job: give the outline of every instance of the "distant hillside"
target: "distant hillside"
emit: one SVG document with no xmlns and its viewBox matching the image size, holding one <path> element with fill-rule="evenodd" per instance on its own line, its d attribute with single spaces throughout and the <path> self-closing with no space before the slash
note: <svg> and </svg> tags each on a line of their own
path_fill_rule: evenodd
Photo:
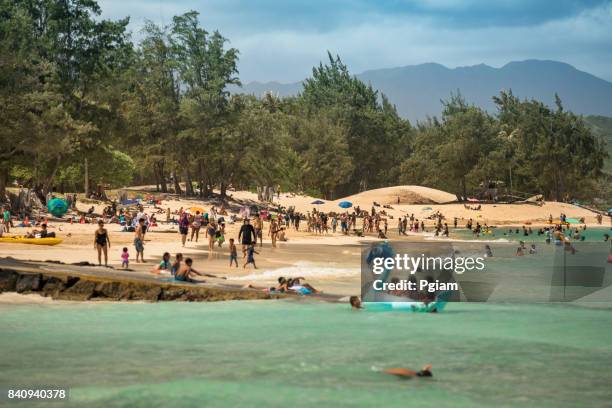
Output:
<svg viewBox="0 0 612 408">
<path fill-rule="evenodd" d="M 396 105 L 400 114 L 414 122 L 440 113 L 441 107 L 440 100 L 448 98 L 451 92 L 459 90 L 468 101 L 491 111 L 495 110 L 491 98 L 503 89 L 512 89 L 514 94 L 522 98 L 534 98 L 551 105 L 554 103 L 554 94 L 558 93 L 567 109 L 579 114 L 612 116 L 612 83 L 599 78 L 561 62 L 536 60 L 528 60 L 519 62 L 511 62 L 500 68 L 494 68 L 483 64 L 473 66 L 450 69 L 439 64 L 431 63 L 395 68 L 370 70 L 356 76 L 387 95 L 392 103 Z M 242 89 L 232 88 L 233 93 L 246 93 L 260 96 L 268 90 L 283 96 L 296 95 L 301 89 L 301 83 L 281 84 L 277 82 L 263 83 L 247 83 Z"/>
<path fill-rule="evenodd" d="M 612 174 L 612 117 L 598 116 L 589 116 L 585 118 L 586 120 L 592 128 L 594 132 L 601 136 L 607 143 L 607 150 L 610 157 L 608 159 L 605 166 L 608 173 Z"/>
</svg>

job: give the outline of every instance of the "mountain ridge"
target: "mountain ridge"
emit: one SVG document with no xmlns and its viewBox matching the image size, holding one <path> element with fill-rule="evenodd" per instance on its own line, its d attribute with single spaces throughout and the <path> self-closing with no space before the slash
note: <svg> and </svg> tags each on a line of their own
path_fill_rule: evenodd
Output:
<svg viewBox="0 0 612 408">
<path fill-rule="evenodd" d="M 522 99 L 534 98 L 553 106 L 556 93 L 560 96 L 565 108 L 578 114 L 591 115 L 612 116 L 612 83 L 586 72 L 582 71 L 567 63 L 551 60 L 528 59 L 521 61 L 511 61 L 498 68 L 483 63 L 474 65 L 450 68 L 438 63 L 433 62 L 389 68 L 369 69 L 355 76 L 386 95 L 396 106 L 400 115 L 414 122 L 439 115 L 442 108 L 440 101 L 448 98 L 452 92 L 460 91 L 467 101 L 492 112 L 496 109 L 491 98 L 503 90 L 512 90 L 514 94 Z M 231 93 L 244 93 L 260 96 L 269 91 L 282 96 L 296 95 L 302 88 L 302 81 L 290 83 L 253 81 L 240 88 L 231 88 Z"/>
</svg>

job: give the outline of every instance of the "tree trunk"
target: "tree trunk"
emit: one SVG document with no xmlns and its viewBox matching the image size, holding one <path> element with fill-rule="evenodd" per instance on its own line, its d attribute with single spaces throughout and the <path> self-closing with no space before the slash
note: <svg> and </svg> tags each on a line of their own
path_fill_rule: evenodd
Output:
<svg viewBox="0 0 612 408">
<path fill-rule="evenodd" d="M 160 181 L 159 170 L 159 166 L 158 162 L 155 162 L 153 165 L 153 171 L 155 180 L 156 188 L 156 192 L 160 192 Z"/>
<path fill-rule="evenodd" d="M 61 161 L 61 157 L 59 155 L 56 159 L 56 162 L 53 170 L 51 174 L 47 179 L 44 185 L 43 186 L 43 191 L 42 191 L 45 197 L 47 196 L 51 189 L 52 183 L 55 177 L 60 166 Z"/>
<path fill-rule="evenodd" d="M 88 198 L 89 194 L 89 181 L 88 164 L 88 160 L 86 157 L 84 160 L 84 187 L 85 197 Z"/>
<path fill-rule="evenodd" d="M 3 167 L 1 168 L 0 169 L 0 202 L 4 203 L 5 202 L 7 201 L 6 186 L 8 179 L 8 169 Z"/>
<path fill-rule="evenodd" d="M 178 177 L 178 174 L 175 170 L 173 178 L 175 191 L 175 194 L 180 195 L 182 194 L 182 190 L 180 186 L 180 181 Z"/>
<path fill-rule="evenodd" d="M 192 180 L 190 172 L 188 168 L 186 168 L 185 171 L 185 185 L 186 183 L 185 191 L 187 196 L 193 196 L 194 194 Z"/>
<path fill-rule="evenodd" d="M 165 176 L 165 161 L 163 158 L 160 162 L 160 171 L 159 169 L 160 174 L 159 174 L 161 186 L 160 185 L 162 194 L 163 193 L 167 193 L 168 189 Z"/>
<path fill-rule="evenodd" d="M 225 182 L 225 181 L 222 180 L 220 184 L 220 194 L 223 199 L 225 199 L 226 198 L 227 186 Z"/>
</svg>

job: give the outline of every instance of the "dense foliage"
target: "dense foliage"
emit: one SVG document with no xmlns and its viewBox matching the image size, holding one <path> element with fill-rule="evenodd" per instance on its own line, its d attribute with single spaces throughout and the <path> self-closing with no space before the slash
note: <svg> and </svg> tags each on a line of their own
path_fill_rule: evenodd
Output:
<svg viewBox="0 0 612 408">
<path fill-rule="evenodd" d="M 459 94 L 450 97 L 440 118 L 432 118 L 414 126 L 400 116 L 386 97 L 353 76 L 338 56 L 328 55 L 328 60 L 315 68 L 297 97 L 230 95 L 227 87 L 239 85 L 238 66 L 239 51 L 230 47 L 219 31 L 209 32 L 202 27 L 195 11 L 176 16 L 167 27 L 147 22 L 135 45 L 127 31 L 128 19 L 113 21 L 99 19 L 100 9 L 95 0 L 0 0 L 0 193 L 3 197 L 6 186 L 15 182 L 35 188 L 44 196 L 49 190 L 82 191 L 99 185 L 117 187 L 133 183 L 154 183 L 160 191 L 203 196 L 218 188 L 224 196 L 229 186 L 252 189 L 263 186 L 280 186 L 283 190 L 302 191 L 333 198 L 358 191 L 402 183 L 421 184 L 451 191 L 464 198 L 491 182 L 504 182 L 511 194 L 541 194 L 554 199 L 601 197 L 602 169 L 606 157 L 605 146 L 580 117 L 564 110 L 560 100 L 553 109 L 537 101 L 522 101 L 507 91 L 494 98 L 499 110 L 493 115 L 466 103 Z"/>
</svg>

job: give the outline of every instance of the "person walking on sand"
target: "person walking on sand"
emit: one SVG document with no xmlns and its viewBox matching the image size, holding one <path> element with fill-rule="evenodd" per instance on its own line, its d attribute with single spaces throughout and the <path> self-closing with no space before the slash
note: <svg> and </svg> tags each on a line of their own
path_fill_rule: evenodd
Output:
<svg viewBox="0 0 612 408">
<path fill-rule="evenodd" d="M 234 242 L 235 241 L 232 237 L 229 241 L 229 253 L 230 251 L 229 259 L 230 263 L 229 264 L 230 268 L 235 261 L 235 263 L 236 268 L 238 268 L 237 255 L 237 248 Z"/>
<path fill-rule="evenodd" d="M 238 238 L 241 242 L 243 246 L 243 250 L 244 250 L 253 243 L 253 237 L 255 236 L 255 232 L 253 226 L 249 222 L 248 218 L 245 218 L 243 224 L 240 229 L 239 233 Z"/>
<path fill-rule="evenodd" d="M 108 232 L 104 227 L 104 223 L 101 219 L 98 223 L 98 229 L 96 229 L 94 237 L 94 247 L 97 251 L 98 257 L 98 264 L 101 265 L 102 252 L 104 255 L 104 265 L 108 267 L 108 250 L 110 247 L 110 242 Z"/>
<path fill-rule="evenodd" d="M 272 220 L 270 224 L 269 230 L 269 234 L 267 234 L 271 237 L 272 247 L 276 248 L 276 243 L 279 230 L 279 228 L 276 220 Z"/>
<path fill-rule="evenodd" d="M 263 222 L 260 214 L 255 215 L 254 223 L 255 239 L 255 243 L 257 243 L 258 238 L 260 241 L 260 247 L 264 246 L 263 245 Z"/>
<path fill-rule="evenodd" d="M 200 211 L 196 211 L 196 212 L 191 223 L 191 236 L 189 240 L 189 241 L 193 241 L 195 234 L 195 242 L 198 243 L 199 233 L 202 223 L 202 216 L 200 213 Z"/>
<path fill-rule="evenodd" d="M 183 212 L 179 221 L 179 232 L 181 236 L 182 247 L 185 247 L 186 239 L 187 241 L 187 236 L 189 231 L 189 227 L 190 223 L 189 220 L 187 213 Z"/>
<path fill-rule="evenodd" d="M 244 256 L 246 257 L 246 261 L 243 266 L 243 270 L 249 263 L 253 263 L 254 269 L 258 269 L 257 268 L 254 258 L 254 254 L 259 254 L 255 249 L 255 244 L 251 243 L 244 251 Z"/>
<path fill-rule="evenodd" d="M 143 262 L 141 263 L 145 263 L 144 258 L 144 218 L 140 218 L 136 227 L 135 232 L 134 240 L 134 244 L 136 251 L 136 263 Z M 140 257 L 140 261 L 139 260 Z"/>
<path fill-rule="evenodd" d="M 5 206 L 3 210 L 3 218 L 4 230 L 7 234 L 8 233 L 10 232 L 11 222 L 11 215 L 10 210 L 8 206 Z"/>
</svg>

